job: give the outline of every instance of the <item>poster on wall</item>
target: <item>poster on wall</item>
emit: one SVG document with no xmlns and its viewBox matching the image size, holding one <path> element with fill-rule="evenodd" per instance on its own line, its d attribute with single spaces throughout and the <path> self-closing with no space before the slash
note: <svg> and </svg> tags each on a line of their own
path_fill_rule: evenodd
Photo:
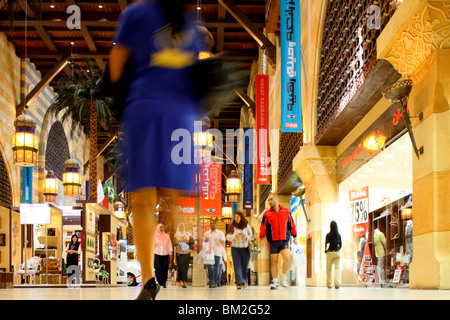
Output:
<svg viewBox="0 0 450 320">
<path fill-rule="evenodd" d="M 364 188 L 349 191 L 349 200 L 350 214 L 352 223 L 353 233 L 355 235 L 365 235 L 367 230 L 368 217 L 369 207 L 369 186 L 362 187 Z"/>
<path fill-rule="evenodd" d="M 302 132 L 301 94 L 301 41 L 300 37 L 301 33 L 300 26 L 300 0 L 280 0 L 280 34 L 281 56 L 281 132 Z"/>
<path fill-rule="evenodd" d="M 269 75 L 255 75 L 255 94 L 256 116 L 255 115 L 256 123 L 256 137 L 257 143 L 256 150 L 257 154 L 256 163 L 256 184 L 270 184 L 270 177 L 269 138 Z"/>
</svg>

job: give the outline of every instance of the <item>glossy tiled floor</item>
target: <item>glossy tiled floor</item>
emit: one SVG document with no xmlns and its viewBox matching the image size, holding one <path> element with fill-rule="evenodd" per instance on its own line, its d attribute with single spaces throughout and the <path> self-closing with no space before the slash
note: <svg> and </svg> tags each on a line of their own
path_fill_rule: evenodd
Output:
<svg viewBox="0 0 450 320">
<path fill-rule="evenodd" d="M 161 288 L 156 300 L 219 300 L 223 301 L 230 300 L 450 300 L 450 290 L 413 290 L 405 288 L 374 288 L 352 287 L 342 287 L 338 290 L 324 287 L 298 287 L 280 288 L 276 290 L 270 290 L 268 286 L 253 286 L 238 290 L 233 286 L 225 286 L 213 289 L 194 287 L 182 288 L 175 286 Z M 133 300 L 138 294 L 140 287 L 112 287 L 70 288 L 64 286 L 56 288 L 24 288 L 0 289 L 0 300 L 119 300 Z"/>
</svg>

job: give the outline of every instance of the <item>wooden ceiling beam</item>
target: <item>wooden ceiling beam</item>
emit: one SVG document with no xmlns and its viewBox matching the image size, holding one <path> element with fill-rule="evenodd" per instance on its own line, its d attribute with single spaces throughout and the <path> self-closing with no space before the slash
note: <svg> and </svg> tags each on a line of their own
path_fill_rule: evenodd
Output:
<svg viewBox="0 0 450 320">
<path fill-rule="evenodd" d="M 38 33 L 42 39 L 45 44 L 47 45 L 48 49 L 52 52 L 57 52 L 57 50 L 56 46 L 52 40 L 50 36 L 46 31 L 43 26 L 39 25 L 35 25 L 35 28 Z"/>
<path fill-rule="evenodd" d="M 268 59 L 272 66 L 274 66 L 276 62 L 276 48 L 274 45 L 252 22 L 231 0 L 218 0 L 219 3 L 224 6 L 227 10 L 252 37 L 260 46 L 261 48 L 266 50 L 267 55 Z"/>
<path fill-rule="evenodd" d="M 49 71 L 33 89 L 19 104 L 16 108 L 16 114 L 17 116 L 21 114 L 26 106 L 28 104 L 35 98 L 39 95 L 40 92 L 44 89 L 46 85 L 50 83 L 53 78 L 68 64 L 70 57 L 65 57 L 67 58 L 62 59 L 56 63 L 54 67 Z"/>
</svg>

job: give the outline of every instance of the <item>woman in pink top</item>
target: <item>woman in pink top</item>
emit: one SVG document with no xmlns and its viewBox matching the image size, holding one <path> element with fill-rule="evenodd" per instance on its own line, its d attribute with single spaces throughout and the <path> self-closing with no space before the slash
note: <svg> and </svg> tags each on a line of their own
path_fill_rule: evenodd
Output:
<svg viewBox="0 0 450 320">
<path fill-rule="evenodd" d="M 168 276 L 168 271 L 170 259 L 172 255 L 173 251 L 172 244 L 169 235 L 165 232 L 165 228 L 163 224 L 158 224 L 156 228 L 155 239 L 155 252 L 154 266 L 157 280 L 160 285 L 166 288 L 166 283 Z"/>
</svg>

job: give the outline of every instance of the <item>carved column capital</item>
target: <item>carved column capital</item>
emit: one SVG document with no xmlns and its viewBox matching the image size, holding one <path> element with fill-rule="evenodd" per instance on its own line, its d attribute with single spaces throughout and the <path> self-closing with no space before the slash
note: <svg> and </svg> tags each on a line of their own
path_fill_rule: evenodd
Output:
<svg viewBox="0 0 450 320">
<path fill-rule="evenodd" d="M 396 70 L 406 78 L 410 78 L 435 50 L 450 48 L 450 3 L 445 1 L 405 0 L 399 8 L 377 40 L 378 52 L 378 59 L 386 59 L 394 66 Z"/>
</svg>

